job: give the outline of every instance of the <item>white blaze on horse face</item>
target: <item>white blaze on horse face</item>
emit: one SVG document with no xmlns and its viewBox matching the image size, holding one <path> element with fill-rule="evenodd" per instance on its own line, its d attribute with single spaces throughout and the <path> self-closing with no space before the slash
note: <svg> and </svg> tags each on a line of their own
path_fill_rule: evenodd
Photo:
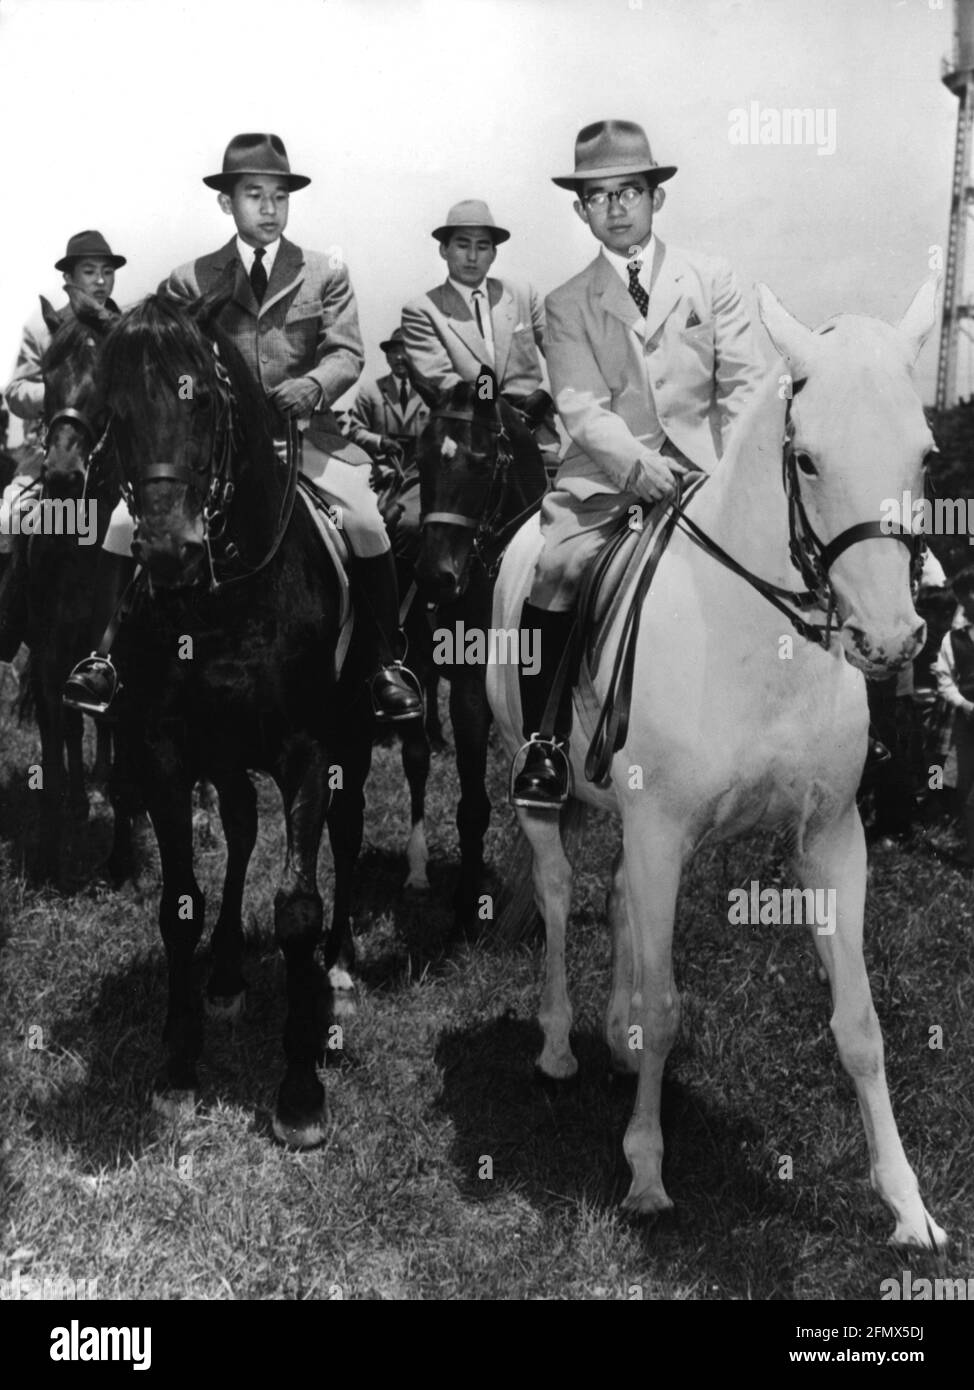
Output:
<svg viewBox="0 0 974 1390">
<path fill-rule="evenodd" d="M 441 449 L 441 456 L 447 459 L 451 459 L 456 456 L 458 449 L 456 442 L 449 436 L 445 436 L 442 442 Z"/>
</svg>

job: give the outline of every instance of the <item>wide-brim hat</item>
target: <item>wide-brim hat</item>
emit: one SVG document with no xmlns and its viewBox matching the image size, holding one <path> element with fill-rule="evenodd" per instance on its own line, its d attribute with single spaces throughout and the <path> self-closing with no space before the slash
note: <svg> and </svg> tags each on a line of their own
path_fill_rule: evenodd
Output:
<svg viewBox="0 0 974 1390">
<path fill-rule="evenodd" d="M 653 157 L 648 139 L 642 127 L 634 122 L 619 120 L 603 120 L 584 127 L 578 134 L 575 144 L 575 169 L 574 174 L 553 178 L 553 182 L 560 187 L 576 191 L 580 183 L 586 180 L 621 176 L 629 174 L 645 173 L 654 185 L 664 182 L 677 173 L 677 166 L 659 166 Z"/>
<path fill-rule="evenodd" d="M 125 257 L 114 254 L 104 236 L 98 230 L 86 230 L 76 234 L 69 238 L 64 256 L 55 263 L 55 270 L 66 271 L 71 269 L 75 261 L 85 258 L 96 258 L 109 261 L 115 270 L 128 263 Z"/>
<path fill-rule="evenodd" d="M 405 347 L 404 335 L 401 327 L 397 327 L 387 340 L 380 342 L 379 347 L 381 351 L 385 352 L 394 347 Z"/>
<path fill-rule="evenodd" d="M 510 238 L 510 232 L 496 223 L 486 203 L 478 199 L 466 199 L 449 208 L 445 223 L 432 231 L 432 236 L 442 243 L 456 231 L 465 228 L 484 228 L 489 232 L 495 245 L 502 243 Z"/>
<path fill-rule="evenodd" d="M 229 192 L 238 177 L 247 174 L 270 175 L 286 179 L 289 191 L 295 191 L 308 185 L 311 181 L 310 177 L 292 173 L 284 144 L 277 135 L 267 133 L 237 134 L 227 146 L 224 156 L 222 172 L 203 177 L 204 184 L 221 192 Z"/>
</svg>

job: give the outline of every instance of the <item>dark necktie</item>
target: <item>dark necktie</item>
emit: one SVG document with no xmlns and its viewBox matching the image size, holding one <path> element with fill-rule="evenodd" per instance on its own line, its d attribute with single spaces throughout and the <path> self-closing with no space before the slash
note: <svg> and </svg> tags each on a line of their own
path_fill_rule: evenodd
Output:
<svg viewBox="0 0 974 1390">
<path fill-rule="evenodd" d="M 254 259 L 250 273 L 250 281 L 257 303 L 261 305 L 269 282 L 267 272 L 262 263 L 266 249 L 259 247 L 254 250 Z"/>
<path fill-rule="evenodd" d="M 405 413 L 407 408 L 409 396 L 409 389 L 406 381 L 401 381 L 399 395 L 401 411 Z"/>
<path fill-rule="evenodd" d="M 474 306 L 477 325 L 481 336 L 486 342 L 486 336 L 480 301 L 483 295 L 483 291 L 477 289 L 472 291 L 472 297 Z"/>
<path fill-rule="evenodd" d="M 642 317 L 646 318 L 648 311 L 649 297 L 639 280 L 639 275 L 642 263 L 638 258 L 626 264 L 629 276 L 629 293 L 636 304 Z"/>
</svg>

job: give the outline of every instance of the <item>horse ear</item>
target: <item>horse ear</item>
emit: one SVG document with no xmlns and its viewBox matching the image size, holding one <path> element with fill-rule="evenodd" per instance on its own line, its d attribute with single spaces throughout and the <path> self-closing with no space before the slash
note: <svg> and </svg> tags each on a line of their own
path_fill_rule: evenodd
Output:
<svg viewBox="0 0 974 1390">
<path fill-rule="evenodd" d="M 816 354 L 817 342 L 812 331 L 791 314 L 766 285 L 760 283 L 756 286 L 760 318 L 775 347 L 786 360 L 795 379 L 802 378 L 808 374 L 808 366 Z"/>
<path fill-rule="evenodd" d="M 211 289 L 194 302 L 190 307 L 190 313 L 200 329 L 206 331 L 212 328 L 221 311 L 232 299 L 235 287 L 236 266 L 234 262 L 229 262 L 223 273 Z"/>
<path fill-rule="evenodd" d="M 57 313 L 50 302 L 44 295 L 39 295 L 42 315 L 45 324 L 52 336 L 57 332 L 60 327 L 60 320 Z"/>
<path fill-rule="evenodd" d="M 79 321 L 90 324 L 98 322 L 110 321 L 112 317 L 110 311 L 108 311 L 82 289 L 74 285 L 66 285 L 65 289 L 74 314 Z"/>
<path fill-rule="evenodd" d="M 911 357 L 911 361 L 915 361 L 925 341 L 936 322 L 939 292 L 942 276 L 938 273 L 928 278 L 920 287 L 897 326 L 897 330 L 906 341 Z"/>
</svg>

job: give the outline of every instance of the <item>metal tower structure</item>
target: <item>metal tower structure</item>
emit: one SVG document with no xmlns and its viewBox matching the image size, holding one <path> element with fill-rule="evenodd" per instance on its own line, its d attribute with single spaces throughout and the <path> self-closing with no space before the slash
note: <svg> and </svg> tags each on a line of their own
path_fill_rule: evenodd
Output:
<svg viewBox="0 0 974 1390">
<path fill-rule="evenodd" d="M 940 411 L 956 404 L 958 397 L 958 361 L 961 333 L 971 340 L 973 335 L 968 321 L 974 319 L 974 299 L 965 279 L 971 220 L 974 215 L 974 178 L 971 167 L 974 124 L 974 0 L 954 0 L 954 38 L 951 58 L 943 62 L 942 81 L 959 101 L 953 172 L 948 248 L 944 287 L 943 314 L 938 363 L 936 406 Z"/>
</svg>

